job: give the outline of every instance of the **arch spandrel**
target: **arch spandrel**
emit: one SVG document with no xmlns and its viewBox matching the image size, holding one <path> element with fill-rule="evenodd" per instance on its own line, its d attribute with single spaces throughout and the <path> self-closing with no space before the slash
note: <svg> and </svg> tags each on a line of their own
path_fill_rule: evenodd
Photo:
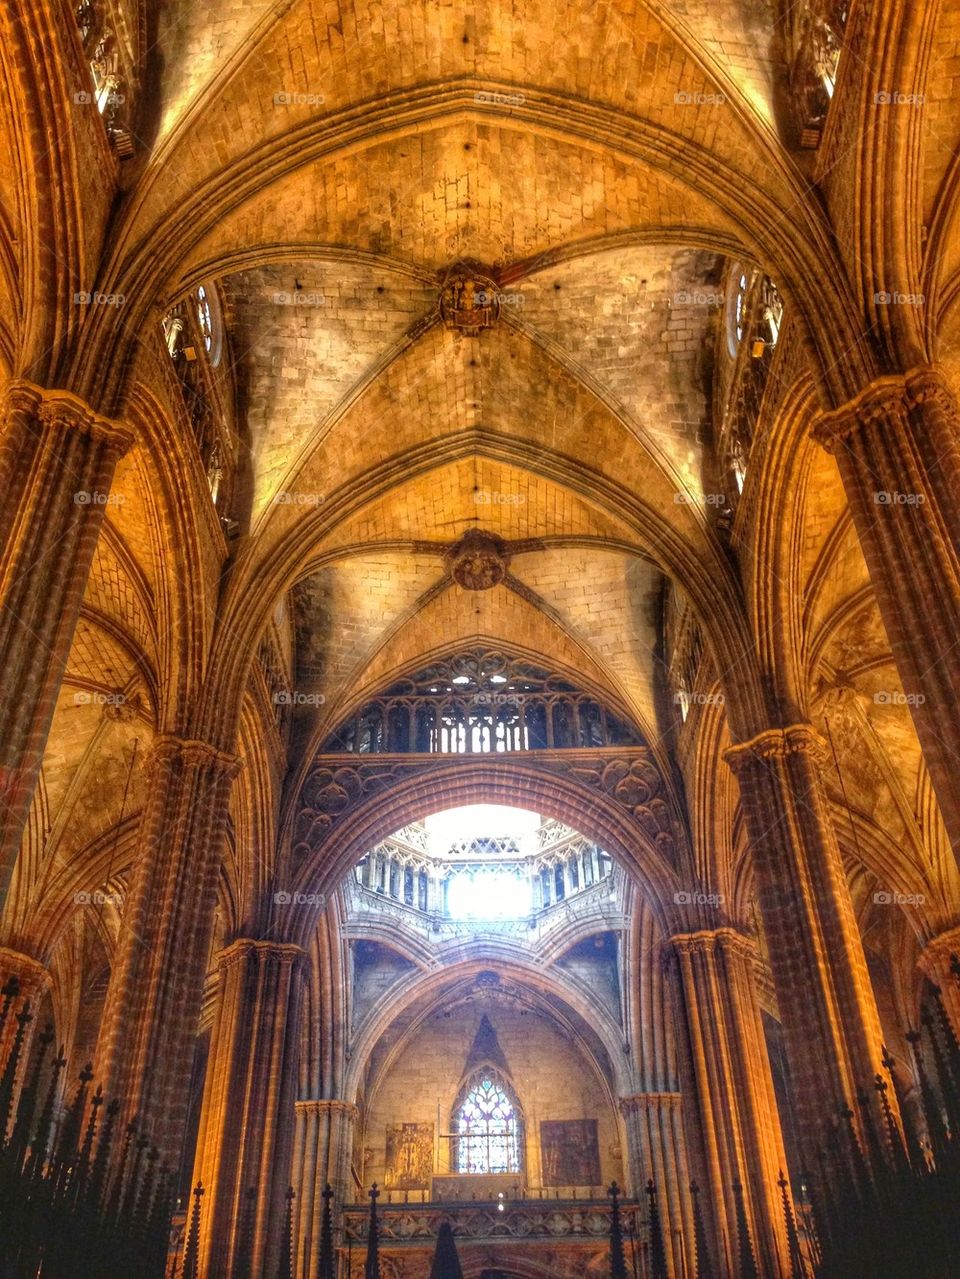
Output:
<svg viewBox="0 0 960 1279">
<path fill-rule="evenodd" d="M 670 793 L 648 747 L 475 756 L 333 755 L 315 757 L 301 786 L 290 824 L 289 892 L 305 899 L 292 912 L 285 905 L 283 925 L 292 935 L 309 935 L 325 897 L 370 847 L 424 813 L 475 802 L 501 803 L 542 812 L 580 830 L 615 857 L 641 886 L 662 923 L 676 910 L 676 896 L 682 889 L 686 842 Z"/>
</svg>

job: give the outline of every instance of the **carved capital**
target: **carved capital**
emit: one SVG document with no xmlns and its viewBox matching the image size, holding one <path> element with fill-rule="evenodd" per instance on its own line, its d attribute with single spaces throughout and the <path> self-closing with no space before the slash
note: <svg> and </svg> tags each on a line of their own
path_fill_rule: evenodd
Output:
<svg viewBox="0 0 960 1279">
<path fill-rule="evenodd" d="M 31 383 L 24 381 L 16 381 L 9 384 L 5 390 L 3 407 L 4 425 L 5 429 L 10 419 L 18 415 L 24 415 L 31 418 L 35 417 L 44 394 L 43 389 Z"/>
<path fill-rule="evenodd" d="M 913 407 L 928 404 L 934 404 L 942 411 L 956 416 L 958 412 L 957 398 L 945 372 L 938 363 L 915 368 L 905 375 L 906 394 L 909 407 Z"/>
<path fill-rule="evenodd" d="M 944 969 L 949 969 L 952 954 L 960 955 L 960 924 L 929 940 L 918 958 L 918 967 L 936 983 L 942 982 Z M 2 964 L 2 953 L 0 953 L 0 964 Z"/>
<path fill-rule="evenodd" d="M 0 973 L 4 978 L 15 976 L 20 984 L 21 996 L 33 999 L 39 994 L 47 990 L 52 982 L 52 975 L 47 967 L 35 957 L 0 945 Z"/>
<path fill-rule="evenodd" d="M 851 434 L 860 429 L 903 416 L 907 412 L 908 404 L 905 378 L 898 374 L 877 378 L 845 404 L 835 409 L 822 413 L 813 428 L 813 437 L 827 452 L 834 454 L 840 449 Z"/>
<path fill-rule="evenodd" d="M 677 954 L 699 954 L 732 953 L 750 962 L 754 962 L 758 956 L 756 944 L 752 939 L 732 928 L 725 927 L 711 930 L 700 930 L 693 933 L 677 934 L 670 938 L 669 944 Z"/>
<path fill-rule="evenodd" d="M 723 758 L 738 778 L 743 769 L 759 759 L 778 759 L 800 753 L 809 753 L 820 767 L 827 758 L 827 743 L 810 723 L 799 723 L 782 728 L 772 728 L 764 731 L 745 742 L 732 745 L 724 751 Z"/>
<path fill-rule="evenodd" d="M 83 432 L 118 456 L 123 456 L 135 442 L 135 435 L 130 427 L 97 414 L 83 401 L 68 391 L 42 391 L 42 398 L 36 410 L 38 418 L 43 424 L 60 430 Z"/>
<path fill-rule="evenodd" d="M 241 938 L 234 941 L 221 951 L 218 960 L 218 967 L 223 970 L 241 965 L 255 957 L 258 963 L 274 963 L 294 967 L 306 960 L 306 953 L 300 946 L 290 943 L 283 943 L 270 940 Z"/>
<path fill-rule="evenodd" d="M 659 1112 L 665 1109 L 679 1109 L 682 1101 L 681 1094 L 676 1092 L 647 1092 L 630 1095 L 619 1099 L 619 1108 L 624 1115 L 634 1114 L 642 1110 L 655 1111 Z"/>
<path fill-rule="evenodd" d="M 173 735 L 160 736 L 155 742 L 150 755 L 150 763 L 154 766 L 169 766 L 178 762 L 197 769 L 206 768 L 212 771 L 222 770 L 224 774 L 232 778 L 238 774 L 243 765 L 242 759 L 201 740 L 181 738 Z"/>
<path fill-rule="evenodd" d="M 359 1115 L 359 1108 L 354 1104 L 340 1099 L 306 1099 L 296 1101 L 295 1106 L 296 1113 L 303 1116 L 316 1115 L 320 1117 L 342 1117 L 350 1121 L 356 1119 Z"/>
</svg>

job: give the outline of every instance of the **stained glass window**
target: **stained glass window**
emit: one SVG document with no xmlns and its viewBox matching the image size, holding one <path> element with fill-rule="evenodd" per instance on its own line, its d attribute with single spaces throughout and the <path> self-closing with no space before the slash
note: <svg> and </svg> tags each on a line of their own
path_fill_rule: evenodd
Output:
<svg viewBox="0 0 960 1279">
<path fill-rule="evenodd" d="M 456 1172 L 463 1174 L 517 1173 L 521 1171 L 521 1138 L 517 1107 L 503 1084 L 491 1072 L 485 1071 L 476 1076 L 468 1085 L 454 1116 Z"/>
<path fill-rule="evenodd" d="M 205 288 L 201 285 L 197 292 L 197 313 L 202 336 L 206 350 L 211 352 L 213 337 L 213 326 L 210 302 Z"/>
<path fill-rule="evenodd" d="M 738 344 L 742 340 L 745 320 L 746 302 L 746 296 L 748 288 L 748 281 L 745 273 L 741 273 L 737 285 L 735 305 L 735 316 L 736 336 Z"/>
</svg>

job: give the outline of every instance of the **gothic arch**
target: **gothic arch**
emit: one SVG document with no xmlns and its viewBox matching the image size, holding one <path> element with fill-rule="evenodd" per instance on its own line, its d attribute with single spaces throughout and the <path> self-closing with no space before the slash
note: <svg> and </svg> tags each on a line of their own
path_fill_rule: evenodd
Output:
<svg viewBox="0 0 960 1279">
<path fill-rule="evenodd" d="M 303 894 L 305 909 L 287 910 L 277 922 L 289 939 L 306 945 L 326 898 L 367 850 L 395 831 L 428 813 L 477 802 L 499 803 L 542 812 L 579 830 L 606 850 L 641 887 L 666 932 L 677 913 L 675 897 L 684 887 L 684 862 L 673 868 L 639 825 L 630 820 L 622 806 L 609 795 L 576 778 L 576 764 L 570 776 L 544 773 L 525 760 L 498 761 L 496 756 L 438 758 L 435 765 L 376 790 L 352 809 L 349 821 L 326 843 L 322 859 L 313 854 L 302 865 L 290 867 L 289 894 Z M 585 757 L 582 764 L 589 770 L 593 766 Z"/>
</svg>

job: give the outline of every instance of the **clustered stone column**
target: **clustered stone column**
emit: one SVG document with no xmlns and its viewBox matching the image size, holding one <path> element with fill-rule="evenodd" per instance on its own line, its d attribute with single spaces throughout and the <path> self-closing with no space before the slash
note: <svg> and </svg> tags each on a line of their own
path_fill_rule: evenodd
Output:
<svg viewBox="0 0 960 1279">
<path fill-rule="evenodd" d="M 738 1273 L 737 1183 L 741 1189 L 756 1258 L 763 1275 L 788 1274 L 789 1254 L 777 1182 L 786 1160 L 756 987 L 756 948 L 750 940 L 729 927 L 676 936 L 669 942 L 675 981 L 679 1055 L 690 1130 L 700 1138 L 690 1156 L 703 1192 L 714 1255 L 702 1268 L 709 1272 Z"/>
<path fill-rule="evenodd" d="M 621 1098 L 620 1105 L 626 1131 L 628 1188 L 633 1197 L 643 1202 L 647 1178 L 652 1178 L 657 1188 L 669 1277 L 673 1279 L 689 1273 L 690 1263 L 683 1253 L 691 1248 L 694 1233 L 689 1171 L 685 1144 L 681 1094 L 676 1092 L 646 1092 Z"/>
<path fill-rule="evenodd" d="M 351 1182 L 350 1171 L 354 1128 L 359 1112 L 355 1105 L 335 1098 L 297 1101 L 292 1181 L 297 1197 L 295 1202 L 296 1274 L 313 1275 L 318 1274 L 321 1224 L 323 1205 L 322 1194 L 328 1182 L 334 1193 L 334 1203 L 341 1207 L 350 1196 Z"/>
<path fill-rule="evenodd" d="M 95 414 L 86 404 L 64 391 L 47 391 L 19 381 L 7 389 L 0 440 L 0 668 L 4 674 L 0 686 L 0 907 L 5 898 L 40 769 L 44 749 L 118 460 L 134 441 L 131 432 Z"/>
<path fill-rule="evenodd" d="M 188 1100 L 193 1047 L 211 947 L 219 872 L 223 849 L 231 785 L 238 768 L 238 760 L 204 742 L 169 737 L 158 739 L 149 764 L 148 792 L 141 820 L 131 886 L 123 912 L 117 957 L 108 992 L 98 1052 L 98 1075 L 107 1096 L 121 1098 L 123 1124 L 135 1117 L 168 1166 L 178 1166 Z"/>
<path fill-rule="evenodd" d="M 194 1179 L 206 1188 L 200 1253 L 202 1274 L 208 1279 L 227 1279 L 235 1273 L 274 1275 L 278 1270 L 294 1133 L 294 1101 L 298 1070 L 299 1032 L 305 953 L 296 945 L 246 939 L 235 941 L 221 953 L 216 1011 L 205 1083 Z"/>
<path fill-rule="evenodd" d="M 955 856 L 960 861 L 960 672 L 960 412 L 946 377 L 937 366 L 926 366 L 904 375 L 880 378 L 847 405 L 822 416 L 814 435 L 836 459 L 883 619 Z"/>
<path fill-rule="evenodd" d="M 857 1088 L 869 1089 L 882 1059 L 882 1038 L 878 1013 L 839 849 L 828 810 L 822 772 L 826 754 L 825 744 L 810 724 L 797 724 L 784 728 L 774 728 L 728 750 L 725 757 L 737 776 L 752 855 L 763 926 L 771 942 L 771 964 L 783 1030 L 792 1096 L 803 1153 L 810 1167 L 825 1130 L 845 1104 L 856 1112 Z"/>
</svg>

